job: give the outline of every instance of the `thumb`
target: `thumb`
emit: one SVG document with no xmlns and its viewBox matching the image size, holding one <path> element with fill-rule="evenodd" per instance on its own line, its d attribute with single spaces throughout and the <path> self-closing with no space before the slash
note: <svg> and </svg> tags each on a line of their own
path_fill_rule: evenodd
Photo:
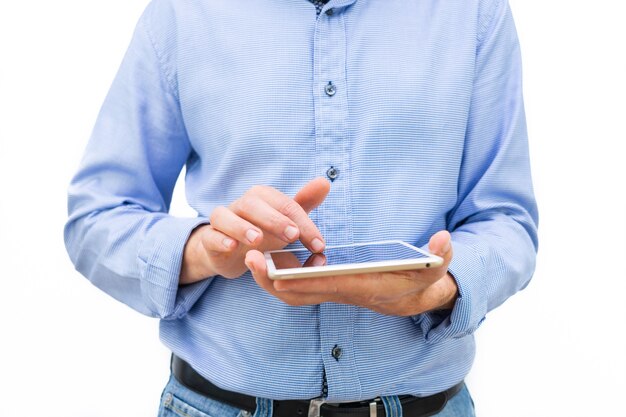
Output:
<svg viewBox="0 0 626 417">
<path fill-rule="evenodd" d="M 443 230 L 436 233 L 430 238 L 429 245 L 429 250 L 430 252 L 443 258 L 445 263 L 448 263 L 452 257 L 452 253 L 451 236 L 448 231 Z"/>
<path fill-rule="evenodd" d="M 322 177 L 317 177 L 302 187 L 294 197 L 294 200 L 308 213 L 310 212 L 322 203 L 330 191 L 330 182 Z"/>
</svg>

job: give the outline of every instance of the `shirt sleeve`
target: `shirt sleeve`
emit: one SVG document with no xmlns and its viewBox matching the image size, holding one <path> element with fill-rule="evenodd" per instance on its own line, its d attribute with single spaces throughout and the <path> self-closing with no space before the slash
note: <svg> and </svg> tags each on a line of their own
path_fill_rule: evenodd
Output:
<svg viewBox="0 0 626 417">
<path fill-rule="evenodd" d="M 453 257 L 449 269 L 458 284 L 459 296 L 451 313 L 433 312 L 414 317 L 422 329 L 427 341 L 434 343 L 446 338 L 457 338 L 472 334 L 484 320 L 486 314 L 528 284 L 534 271 L 537 246 L 537 228 L 538 216 L 532 186 L 523 99 L 520 48 L 510 9 L 506 0 L 496 0 L 479 33 L 473 95 L 471 100 L 464 153 L 460 174 L 457 205 L 448 218 L 448 225 L 452 235 Z"/>
<path fill-rule="evenodd" d="M 178 283 L 184 246 L 191 230 L 208 220 L 201 218 L 176 218 L 167 214 L 176 180 L 192 151 L 186 132 L 171 71 L 164 66 L 150 32 L 148 22 L 151 11 L 150 5 L 139 21 L 127 52 L 102 107 L 78 171 L 70 184 L 68 204 L 69 217 L 64 234 L 66 247 L 75 267 L 95 285 L 117 299 L 146 315 L 168 319 L 181 317 L 190 309 L 209 284 L 210 280 L 179 287 Z"/>
</svg>

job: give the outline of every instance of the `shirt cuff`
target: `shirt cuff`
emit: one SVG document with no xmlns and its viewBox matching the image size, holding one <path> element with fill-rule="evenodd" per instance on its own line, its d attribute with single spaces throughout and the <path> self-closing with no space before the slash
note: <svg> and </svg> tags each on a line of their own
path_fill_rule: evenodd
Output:
<svg viewBox="0 0 626 417">
<path fill-rule="evenodd" d="M 141 276 L 141 292 L 145 303 L 154 316 L 164 319 L 176 319 L 185 315 L 206 289 L 212 280 L 208 279 L 196 283 L 183 286 L 179 286 L 179 281 L 184 247 L 192 231 L 199 225 L 209 223 L 208 219 L 202 218 L 181 218 L 166 216 L 155 222 L 149 230 L 139 250 L 138 259 Z"/>
<path fill-rule="evenodd" d="M 487 290 L 484 277 L 484 264 L 479 251 L 468 244 L 459 242 L 453 242 L 453 248 L 454 254 L 448 270 L 454 277 L 458 287 L 458 296 L 452 311 L 434 311 L 414 316 L 414 320 L 422 329 L 425 339 L 429 343 L 435 343 L 450 338 L 460 338 L 472 334 L 483 323 L 487 310 Z"/>
</svg>

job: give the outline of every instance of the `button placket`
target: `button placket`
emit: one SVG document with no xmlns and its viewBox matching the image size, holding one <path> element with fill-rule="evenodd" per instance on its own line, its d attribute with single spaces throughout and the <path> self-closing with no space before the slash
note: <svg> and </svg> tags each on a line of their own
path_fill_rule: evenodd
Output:
<svg viewBox="0 0 626 417">
<path fill-rule="evenodd" d="M 346 25 L 343 7 L 351 4 L 351 0 L 332 0 L 333 4 L 320 15 L 316 22 L 314 41 L 313 80 L 313 93 L 315 109 L 316 170 L 330 181 L 334 181 L 330 192 L 323 205 L 317 207 L 317 214 L 322 221 L 320 225 L 320 230 L 329 242 L 338 245 L 353 242 L 349 188 L 350 183 L 344 175 L 348 175 L 350 171 L 350 133 L 348 123 L 348 113 L 346 67 Z M 347 305 L 330 303 L 322 303 L 319 308 L 319 320 L 320 342 L 324 351 L 322 356 L 328 389 L 327 394 L 329 398 L 359 397 L 360 387 L 354 384 L 343 385 L 343 381 L 354 380 L 358 374 L 353 354 L 353 343 L 354 324 L 352 319 L 356 313 L 356 307 Z M 326 12 L 333 7 L 332 17 Z M 339 180 L 339 174 L 345 181 Z"/>
</svg>

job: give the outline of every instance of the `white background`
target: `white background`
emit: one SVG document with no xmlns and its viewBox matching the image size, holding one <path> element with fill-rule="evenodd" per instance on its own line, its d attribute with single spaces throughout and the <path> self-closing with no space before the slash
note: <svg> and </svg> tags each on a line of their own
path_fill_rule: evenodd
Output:
<svg viewBox="0 0 626 417">
<path fill-rule="evenodd" d="M 62 229 L 66 216 L 66 188 L 76 167 L 100 106 L 117 69 L 136 22 L 147 1 L 1 0 L 0 32 L 0 417 L 45 415 L 51 417 L 156 416 L 159 395 L 168 377 L 168 353 L 158 342 L 157 321 L 145 317 L 103 294 L 73 270 L 62 243 Z M 530 286 L 491 314 L 477 333 L 478 356 L 468 381 L 476 403 L 479 417 L 528 416 L 625 416 L 622 397 L 626 389 L 625 295 L 626 169 L 626 32 L 619 1 L 511 0 L 523 48 L 525 75 L 525 91 L 536 192 L 541 212 L 540 231 L 541 245 L 536 275 Z M 178 213 L 188 213 L 179 188 L 173 209 Z"/>
</svg>

